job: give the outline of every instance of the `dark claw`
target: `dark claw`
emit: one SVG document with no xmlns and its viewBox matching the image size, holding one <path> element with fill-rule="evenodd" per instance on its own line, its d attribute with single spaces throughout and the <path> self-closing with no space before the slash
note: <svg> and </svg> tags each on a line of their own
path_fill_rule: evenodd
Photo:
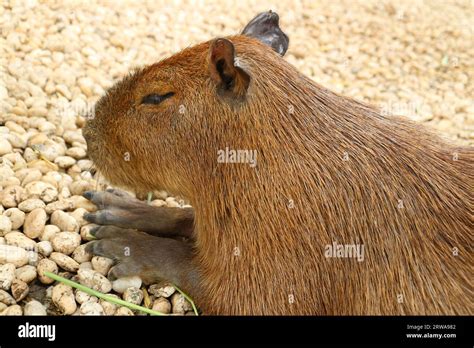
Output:
<svg viewBox="0 0 474 348">
<path fill-rule="evenodd" d="M 91 223 L 93 223 L 101 225 L 107 225 L 111 223 L 112 223 L 112 218 L 111 213 L 105 210 L 101 210 L 94 213 L 88 213 L 84 214 L 84 219 Z"/>
<path fill-rule="evenodd" d="M 86 191 L 83 193 L 83 197 L 89 200 L 91 200 L 93 196 L 94 192 L 92 191 Z"/>
<path fill-rule="evenodd" d="M 90 242 L 86 245 L 85 250 L 87 253 L 94 254 L 94 244 L 97 242 L 93 241 L 91 242 Z"/>
<path fill-rule="evenodd" d="M 107 278 L 111 281 L 116 281 L 114 280 L 119 279 L 117 275 L 116 275 L 114 270 L 115 270 L 116 267 L 112 267 L 109 271 L 107 275 Z"/>
<path fill-rule="evenodd" d="M 85 220 L 91 223 L 95 223 L 96 219 L 95 213 L 85 213 L 83 217 Z"/>
<path fill-rule="evenodd" d="M 110 258 L 112 259 L 117 260 L 117 258 L 114 252 L 114 247 L 113 242 L 112 242 L 108 240 L 99 240 L 97 241 L 93 241 L 87 244 L 86 248 L 86 252 L 96 255 Z"/>
<path fill-rule="evenodd" d="M 101 226 L 96 226 L 92 228 L 91 228 L 89 232 L 91 235 L 98 238 L 96 235 L 98 231 Z"/>
</svg>

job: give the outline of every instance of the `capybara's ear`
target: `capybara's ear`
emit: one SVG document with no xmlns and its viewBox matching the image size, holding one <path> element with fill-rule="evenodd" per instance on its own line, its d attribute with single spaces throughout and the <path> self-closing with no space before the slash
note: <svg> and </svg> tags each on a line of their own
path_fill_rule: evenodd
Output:
<svg viewBox="0 0 474 348">
<path fill-rule="evenodd" d="M 241 34 L 256 38 L 266 44 L 282 56 L 286 53 L 289 45 L 289 37 L 283 32 L 279 26 L 279 18 L 278 13 L 270 11 L 259 14 L 246 25 Z"/>
<path fill-rule="evenodd" d="M 218 38 L 211 43 L 209 55 L 209 70 L 212 80 L 216 82 L 219 92 L 228 96 L 232 96 L 243 97 L 246 93 L 250 80 L 250 76 L 242 69 L 235 64 L 235 49 L 232 42 L 223 38 Z"/>
</svg>

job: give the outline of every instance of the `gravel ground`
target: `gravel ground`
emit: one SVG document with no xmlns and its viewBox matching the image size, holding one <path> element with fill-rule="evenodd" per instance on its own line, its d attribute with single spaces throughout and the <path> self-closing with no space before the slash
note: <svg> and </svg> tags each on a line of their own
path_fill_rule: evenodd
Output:
<svg viewBox="0 0 474 348">
<path fill-rule="evenodd" d="M 257 12 L 272 9 L 280 13 L 282 29 L 290 36 L 290 48 L 285 58 L 316 81 L 343 94 L 377 105 L 386 113 L 402 114 L 430 125 L 460 144 L 474 144 L 474 90 L 472 82 L 474 72 L 473 1 L 467 1 L 307 1 L 300 2 L 281 0 L 273 4 L 265 1 L 188 1 L 155 1 L 143 3 L 121 0 L 118 6 L 115 2 L 59 1 L 4 1 L 0 13 L 0 315 L 34 314 L 39 315 L 138 315 L 128 309 L 115 306 L 47 278 L 43 272 L 49 270 L 97 289 L 167 313 L 184 314 L 192 312 L 189 303 L 170 286 L 154 285 L 147 288 L 144 301 L 144 288 L 138 279 L 122 280 L 112 284 L 104 277 L 112 264 L 108 259 L 87 254 L 84 249 L 90 227 L 82 217 L 85 211 L 93 211 L 96 207 L 80 196 L 86 190 L 107 188 L 107 182 L 93 176 L 81 128 L 85 121 L 84 117 L 104 91 L 132 68 L 157 61 L 185 47 L 213 37 L 237 33 Z M 177 206 L 181 204 L 161 191 L 152 204 Z"/>
</svg>

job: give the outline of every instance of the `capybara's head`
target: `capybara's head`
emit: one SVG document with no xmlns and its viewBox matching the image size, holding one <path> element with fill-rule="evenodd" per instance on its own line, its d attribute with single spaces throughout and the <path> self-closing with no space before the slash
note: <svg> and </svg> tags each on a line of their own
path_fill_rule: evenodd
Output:
<svg viewBox="0 0 474 348">
<path fill-rule="evenodd" d="M 87 142 L 89 155 L 99 170 L 111 183 L 144 192 L 153 189 L 165 189 L 174 193 L 188 195 L 193 177 L 198 173 L 208 175 L 216 159 L 216 149 L 225 145 L 226 134 L 238 135 L 240 131 L 232 121 L 239 117 L 244 121 L 251 117 L 249 112 L 265 109 L 265 87 L 281 68 L 282 58 L 288 47 L 289 40 L 279 27 L 277 14 L 270 11 L 258 15 L 246 26 L 241 35 L 212 40 L 187 49 L 153 65 L 137 70 L 114 85 L 96 104 L 93 117 L 88 120 L 83 132 Z"/>
</svg>

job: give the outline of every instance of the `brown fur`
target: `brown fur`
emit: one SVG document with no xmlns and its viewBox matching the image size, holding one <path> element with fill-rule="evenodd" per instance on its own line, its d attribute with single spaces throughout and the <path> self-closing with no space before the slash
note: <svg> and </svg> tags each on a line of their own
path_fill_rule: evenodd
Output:
<svg viewBox="0 0 474 348">
<path fill-rule="evenodd" d="M 114 184 L 140 191 L 163 189 L 189 199 L 195 209 L 196 262 L 202 274 L 202 291 L 191 295 L 206 314 L 470 314 L 474 312 L 472 279 L 473 269 L 472 191 L 474 175 L 474 149 L 452 146 L 421 126 L 403 118 L 383 116 L 373 108 L 334 93 L 314 83 L 266 46 L 254 39 L 239 35 L 228 38 L 234 44 L 241 68 L 250 75 L 250 84 L 244 100 L 233 101 L 218 95 L 209 72 L 209 42 L 186 49 L 170 58 L 136 72 L 117 84 L 97 104 L 95 117 L 84 130 L 89 146 L 89 154 L 103 174 Z M 333 242 L 365 244 L 365 261 L 324 257 L 324 246 Z M 217 151 L 226 148 L 257 150 L 257 166 L 217 163 Z M 171 92 L 177 93 L 159 105 L 138 105 L 144 94 Z M 128 151 L 131 161 L 122 160 Z M 453 255 L 453 247 L 459 250 L 458 256 Z M 184 113 L 179 112 L 180 105 L 185 107 Z M 345 151 L 350 159 L 343 160 Z"/>
</svg>

